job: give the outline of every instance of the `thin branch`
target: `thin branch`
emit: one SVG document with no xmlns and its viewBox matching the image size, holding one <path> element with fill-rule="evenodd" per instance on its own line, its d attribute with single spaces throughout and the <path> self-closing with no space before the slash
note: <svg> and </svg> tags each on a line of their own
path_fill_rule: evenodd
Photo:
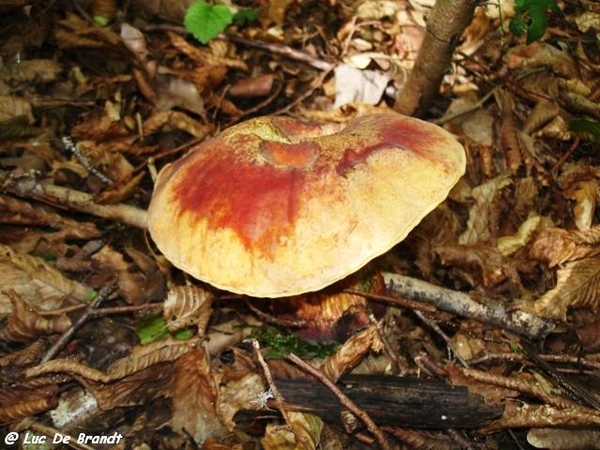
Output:
<svg viewBox="0 0 600 450">
<path fill-rule="evenodd" d="M 147 229 L 147 214 L 145 210 L 126 204 L 100 204 L 95 202 L 93 195 L 53 184 L 47 181 L 39 180 L 32 175 L 17 177 L 6 176 L 6 173 L 0 173 L 0 189 L 23 198 L 31 198 L 58 207 L 65 207 L 96 216 L 117 221 L 143 229 Z"/>
<path fill-rule="evenodd" d="M 500 327 L 531 338 L 538 338 L 546 335 L 556 329 L 556 324 L 524 311 L 509 311 L 500 304 L 493 306 L 494 302 L 478 302 L 474 300 L 466 293 L 444 288 L 410 277 L 384 272 L 383 277 L 389 292 L 414 300 L 430 303 L 442 310 L 488 324 Z"/>
</svg>

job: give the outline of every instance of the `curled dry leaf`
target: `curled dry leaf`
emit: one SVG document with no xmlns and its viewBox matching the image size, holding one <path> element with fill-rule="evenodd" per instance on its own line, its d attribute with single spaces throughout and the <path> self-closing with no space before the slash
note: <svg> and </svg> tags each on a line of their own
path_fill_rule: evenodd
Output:
<svg viewBox="0 0 600 450">
<path fill-rule="evenodd" d="M 58 386 L 52 385 L 32 389 L 21 389 L 12 387 L 0 389 L 0 426 L 2 425 L 21 420 L 27 417 L 33 416 L 54 408 L 58 405 Z"/>
<path fill-rule="evenodd" d="M 495 203 L 502 189 L 512 184 L 514 182 L 508 173 L 498 176 L 472 189 L 472 193 L 475 203 L 470 210 L 469 217 L 467 224 L 467 229 L 459 238 L 459 243 L 465 245 L 472 245 L 481 242 L 488 241 L 493 236 L 492 228 L 494 224 L 492 222 L 493 212 L 496 207 Z"/>
<path fill-rule="evenodd" d="M 600 307 L 600 258 L 587 258 L 568 263 L 562 268 L 557 271 L 557 280 L 556 287 L 546 293 L 533 303 L 533 312 L 544 317 L 565 320 L 568 308 L 577 308 L 588 307 L 596 314 Z"/>
<path fill-rule="evenodd" d="M 349 339 L 330 357 L 322 365 L 320 369 L 328 379 L 334 382 L 338 380 L 343 374 L 347 373 L 359 364 L 369 351 L 378 352 L 383 348 L 383 344 L 380 338 L 378 330 L 376 326 L 372 325 L 367 328 L 355 334 Z"/>
<path fill-rule="evenodd" d="M 500 146 L 504 155 L 507 168 L 511 173 L 515 173 L 522 164 L 522 157 L 521 142 L 518 133 L 518 129 L 516 124 L 514 111 L 515 109 L 515 101 L 507 90 L 497 89 L 495 92 L 495 96 L 499 109 L 500 114 L 499 135 Z"/>
<path fill-rule="evenodd" d="M 324 424 L 320 418 L 314 415 L 297 412 L 287 412 L 287 416 L 290 422 L 290 426 L 286 425 L 279 425 L 272 423 L 268 424 L 266 429 L 265 436 L 260 440 L 265 450 L 289 450 L 316 449 L 319 443 L 322 429 Z"/>
<path fill-rule="evenodd" d="M 549 227 L 544 229 L 539 232 L 534 241 L 529 252 L 530 258 L 545 262 L 551 267 L 571 261 L 595 256 L 600 253 L 600 248 L 597 244 L 600 240 L 600 226 L 596 226 L 582 232 L 565 230 L 557 227 Z"/>
<path fill-rule="evenodd" d="M 208 438 L 217 438 L 223 436 L 229 432 L 220 418 L 220 411 L 216 408 L 219 403 L 218 396 L 218 386 L 211 373 L 209 357 L 202 348 L 196 348 L 179 358 L 175 363 L 175 370 L 173 386 L 171 427 L 177 432 L 186 432 L 193 436 L 196 442 L 203 442 Z"/>
<path fill-rule="evenodd" d="M 60 272 L 40 258 L 16 252 L 8 246 L 0 244 L 0 270 L 2 277 L 3 288 L 0 292 L 0 315 L 11 313 L 12 305 L 6 291 L 13 290 L 31 308 L 41 311 L 60 307 L 65 299 L 69 296 L 82 302 L 90 294 L 91 289 L 82 284 L 67 278 Z"/>
<path fill-rule="evenodd" d="M 58 333 L 63 333 L 71 327 L 71 322 L 69 318 L 63 314 L 46 318 L 41 315 L 27 305 L 15 291 L 10 290 L 5 293 L 10 299 L 13 306 L 13 310 L 0 333 L 0 339 L 5 339 L 9 341 L 28 341 L 43 335 Z"/>
<path fill-rule="evenodd" d="M 533 237 L 536 231 L 551 226 L 551 219 L 532 213 L 519 227 L 515 234 L 501 237 L 497 240 L 497 248 L 500 254 L 504 256 L 509 256 L 526 245 Z"/>
<path fill-rule="evenodd" d="M 577 450 L 584 449 L 589 450 L 600 449 L 600 431 L 588 429 L 579 430 L 575 429 L 556 428 L 533 428 L 527 434 L 527 440 L 529 444 L 536 448 L 541 448 L 549 450 Z"/>
<path fill-rule="evenodd" d="M 199 335 L 204 335 L 212 312 L 211 304 L 214 298 L 213 294 L 197 286 L 190 285 L 176 287 L 170 290 L 164 303 L 163 314 L 166 321 L 168 330 L 173 332 L 186 327 L 197 326 Z"/>
<path fill-rule="evenodd" d="M 39 357 L 40 357 L 46 346 L 45 342 L 41 339 L 40 339 L 20 350 L 15 351 L 0 358 L 0 368 L 7 366 L 17 367 L 29 365 L 37 361 Z"/>
<path fill-rule="evenodd" d="M 495 432 L 506 429 L 517 428 L 569 427 L 600 426 L 600 415 L 597 411 L 581 406 L 575 406 L 564 408 L 559 408 L 547 405 L 536 405 L 513 401 L 507 401 L 503 416 L 489 425 L 480 430 L 485 433 Z"/>
<path fill-rule="evenodd" d="M 100 233 L 94 224 L 90 222 L 81 222 L 68 218 L 42 206 L 32 204 L 26 201 L 7 196 L 0 195 L 0 223 L 7 224 L 14 224 L 34 226 L 42 226 L 64 231 L 61 235 L 64 238 L 70 238 L 86 240 L 99 236 Z"/>
<path fill-rule="evenodd" d="M 95 369 L 84 364 L 73 360 L 59 359 L 49 361 L 27 370 L 24 376 L 33 377 L 50 373 L 63 372 L 93 381 L 105 383 L 119 379 L 162 362 L 173 361 L 189 351 L 197 345 L 197 340 L 182 341 L 171 339 L 167 339 L 142 346 L 135 347 L 130 355 L 115 361 L 107 368 L 106 372 Z"/>
</svg>

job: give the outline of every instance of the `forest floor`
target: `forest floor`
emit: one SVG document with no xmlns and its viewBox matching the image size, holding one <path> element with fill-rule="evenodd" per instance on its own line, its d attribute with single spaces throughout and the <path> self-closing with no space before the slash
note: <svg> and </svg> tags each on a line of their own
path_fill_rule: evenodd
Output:
<svg viewBox="0 0 600 450">
<path fill-rule="evenodd" d="M 438 95 L 422 118 L 451 131 L 466 149 L 467 171 L 446 199 L 397 246 L 371 263 L 360 280 L 336 285 L 314 295 L 268 301 L 214 289 L 180 272 L 162 256 L 146 230 L 145 213 L 153 193 L 153 174 L 200 143 L 237 123 L 257 116 L 287 115 L 308 121 L 341 122 L 390 108 L 414 63 L 425 29 L 429 1 L 239 1 L 240 21 L 203 45 L 183 27 L 184 1 L 126 2 L 121 10 L 112 2 L 0 2 L 0 436 L 6 448 L 46 443 L 48 448 L 356 449 L 369 448 L 600 449 L 600 224 L 597 209 L 600 186 L 600 9 L 594 1 L 559 1 L 557 10 L 528 10 L 523 17 L 543 21 L 541 36 L 528 43 L 508 30 L 515 13 L 511 0 L 479 7 L 459 43 Z"/>
</svg>

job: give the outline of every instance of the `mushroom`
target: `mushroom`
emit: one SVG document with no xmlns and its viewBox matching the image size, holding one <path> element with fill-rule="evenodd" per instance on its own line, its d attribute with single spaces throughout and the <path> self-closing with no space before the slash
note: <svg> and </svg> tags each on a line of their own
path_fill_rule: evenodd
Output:
<svg viewBox="0 0 600 450">
<path fill-rule="evenodd" d="M 159 250 L 177 267 L 198 279 L 225 290 L 257 297 L 283 297 L 319 290 L 353 273 L 403 240 L 424 217 L 445 199 L 465 170 L 465 151 L 453 135 L 436 125 L 394 113 L 379 113 L 356 118 L 344 124 L 317 124 L 286 117 L 260 117 L 243 122 L 200 144 L 179 160 L 164 167 L 159 174 L 148 212 L 149 231 Z"/>
</svg>

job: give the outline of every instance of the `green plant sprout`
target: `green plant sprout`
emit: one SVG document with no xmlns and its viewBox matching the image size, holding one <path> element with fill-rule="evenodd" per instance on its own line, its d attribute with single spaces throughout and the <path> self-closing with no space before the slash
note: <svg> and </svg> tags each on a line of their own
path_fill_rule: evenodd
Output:
<svg viewBox="0 0 600 450">
<path fill-rule="evenodd" d="M 510 31 L 516 36 L 526 32 L 527 38 L 527 44 L 537 41 L 543 36 L 547 26 L 547 13 L 551 11 L 560 11 L 555 0 L 515 0 L 515 17 L 512 18 L 509 24 Z"/>
<path fill-rule="evenodd" d="M 232 22 L 239 26 L 243 26 L 249 21 L 255 20 L 258 16 L 258 11 L 250 9 L 240 9 L 235 15 L 226 5 L 220 4 L 211 5 L 204 1 L 200 1 L 190 5 L 186 12 L 184 19 L 184 26 L 200 43 L 206 44 L 227 28 Z"/>
</svg>

